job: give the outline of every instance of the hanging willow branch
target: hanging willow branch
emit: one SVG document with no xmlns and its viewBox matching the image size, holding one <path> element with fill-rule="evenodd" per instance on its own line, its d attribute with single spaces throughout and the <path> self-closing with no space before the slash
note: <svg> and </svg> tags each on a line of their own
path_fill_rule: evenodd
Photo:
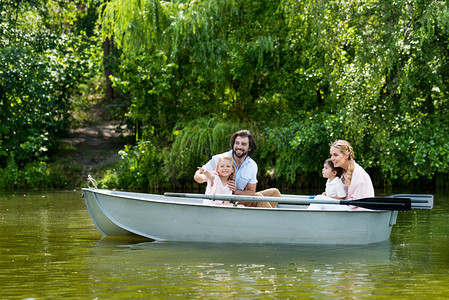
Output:
<svg viewBox="0 0 449 300">
<path fill-rule="evenodd" d="M 243 14 L 242 4 L 232 0 L 173 1 L 168 2 L 153 0 L 127 0 L 125 4 L 122 0 L 114 0 L 107 4 L 103 17 L 103 31 L 104 37 L 114 35 L 118 46 L 124 50 L 128 55 L 137 55 L 143 53 L 162 53 L 172 61 L 176 60 L 177 55 L 183 55 L 189 57 L 193 63 L 207 62 L 211 69 L 219 68 L 230 52 L 229 36 L 230 24 L 238 24 Z M 260 65 L 263 59 L 263 52 L 273 51 L 273 43 L 270 35 L 253 38 L 258 41 L 259 53 L 258 61 Z"/>
<path fill-rule="evenodd" d="M 231 17 L 235 17 L 239 13 L 234 1 L 218 0 L 183 2 L 179 1 L 167 2 L 152 0 L 129 0 L 125 2 L 118 0 L 109 2 L 103 14 L 103 34 L 106 36 L 115 35 L 119 46 L 129 53 L 145 51 L 162 51 L 170 57 L 180 51 L 190 51 L 189 47 L 196 44 L 194 52 L 203 52 L 204 56 L 209 56 L 223 45 L 217 45 L 217 41 L 224 42 L 226 33 L 226 25 Z"/>
</svg>

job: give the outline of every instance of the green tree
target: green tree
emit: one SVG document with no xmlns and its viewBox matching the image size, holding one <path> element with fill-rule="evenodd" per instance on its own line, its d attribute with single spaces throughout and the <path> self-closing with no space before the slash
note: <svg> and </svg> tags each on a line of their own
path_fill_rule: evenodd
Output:
<svg viewBox="0 0 449 300">
<path fill-rule="evenodd" d="M 186 137 L 192 136 L 192 127 L 200 131 L 198 118 L 209 118 L 218 123 L 227 122 L 253 128 L 262 147 L 256 153 L 262 178 L 272 177 L 290 184 L 310 175 L 317 176 L 332 140 L 342 138 L 349 140 L 355 149 L 357 161 L 388 185 L 400 180 L 431 179 L 439 172 L 448 172 L 447 84 L 448 80 L 448 5 L 442 1 L 397 0 L 393 2 L 385 0 L 355 1 L 295 0 L 219 1 L 213 0 L 163 2 L 154 0 L 143 1 L 131 0 L 124 6 L 119 0 L 108 2 L 102 21 L 104 38 L 113 36 L 122 53 L 119 71 L 113 79 L 114 84 L 132 98 L 128 116 L 139 128 L 139 142 L 150 141 L 158 151 L 152 152 L 179 181 L 191 180 L 189 175 L 175 168 L 198 161 L 194 151 L 186 151 L 178 158 L 170 151 L 181 151 L 180 145 L 188 145 Z"/>
<path fill-rule="evenodd" d="M 81 83 L 85 82 L 95 70 L 95 36 L 94 31 L 96 16 L 92 13 L 100 3 L 96 1 L 76 1 L 28 0 L 17 1 L 0 0 L 0 138 L 0 169 L 16 163 L 19 173 L 28 162 L 46 162 L 49 153 L 55 150 L 58 140 L 68 131 L 71 105 L 70 101 Z"/>
</svg>

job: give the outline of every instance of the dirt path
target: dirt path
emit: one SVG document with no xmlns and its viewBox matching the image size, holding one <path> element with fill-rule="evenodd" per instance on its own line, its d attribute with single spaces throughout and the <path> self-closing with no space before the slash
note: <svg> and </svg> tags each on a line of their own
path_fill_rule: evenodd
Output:
<svg viewBox="0 0 449 300">
<path fill-rule="evenodd" d="M 116 125 L 110 124 L 105 124 L 103 125 L 93 125 L 88 127 L 84 127 L 71 130 L 71 136 L 63 140 L 63 147 L 70 150 L 66 155 L 74 159 L 76 164 L 80 166 L 83 170 L 81 175 L 86 176 L 91 172 L 111 165 L 119 160 L 118 151 L 122 149 L 128 141 L 129 143 L 130 135 L 116 132 Z"/>
</svg>

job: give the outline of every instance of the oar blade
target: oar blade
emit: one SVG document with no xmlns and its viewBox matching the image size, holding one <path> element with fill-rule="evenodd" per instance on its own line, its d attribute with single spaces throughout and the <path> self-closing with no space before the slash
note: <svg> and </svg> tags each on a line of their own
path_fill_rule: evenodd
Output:
<svg viewBox="0 0 449 300">
<path fill-rule="evenodd" d="M 434 196 L 431 194 L 395 194 L 397 195 L 392 195 L 388 197 L 395 198 L 410 198 L 412 203 L 412 208 L 415 209 L 431 209 L 433 208 Z"/>
<path fill-rule="evenodd" d="M 365 208 L 369 209 L 378 210 L 387 210 L 406 211 L 410 211 L 412 207 L 410 198 L 398 198 L 376 197 L 372 197 L 370 198 L 365 198 L 352 201 L 341 201 L 343 202 Z"/>
</svg>

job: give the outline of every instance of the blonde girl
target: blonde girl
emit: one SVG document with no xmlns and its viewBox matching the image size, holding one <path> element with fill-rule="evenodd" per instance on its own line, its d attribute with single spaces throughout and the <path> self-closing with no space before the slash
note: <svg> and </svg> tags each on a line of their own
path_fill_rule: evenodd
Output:
<svg viewBox="0 0 449 300">
<path fill-rule="evenodd" d="M 217 163 L 216 174 L 213 173 L 203 168 L 198 167 L 199 173 L 205 176 L 207 180 L 207 185 L 205 194 L 227 194 L 231 195 L 232 193 L 228 186 L 229 181 L 234 180 L 235 174 L 235 166 L 232 157 L 226 156 L 220 156 Z M 231 205 L 229 201 L 217 201 L 205 200 L 206 204 L 216 204 Z"/>
</svg>

